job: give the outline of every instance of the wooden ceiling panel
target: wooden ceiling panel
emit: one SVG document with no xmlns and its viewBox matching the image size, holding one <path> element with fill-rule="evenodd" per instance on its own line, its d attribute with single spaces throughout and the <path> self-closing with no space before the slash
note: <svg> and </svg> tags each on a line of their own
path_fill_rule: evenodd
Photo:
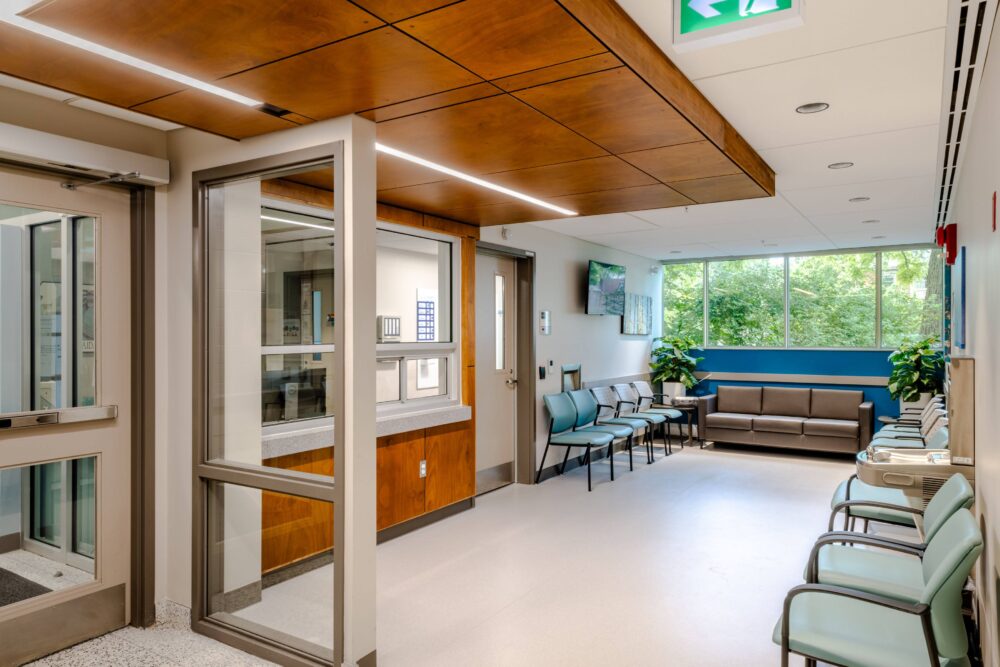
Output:
<svg viewBox="0 0 1000 667">
<path fill-rule="evenodd" d="M 226 78 L 219 84 L 241 93 L 316 119 L 329 118 L 383 106 L 481 82 L 479 78 L 391 27 L 387 27 Z"/>
<path fill-rule="evenodd" d="M 401 207 L 419 210 L 434 214 L 442 214 L 450 210 L 474 208 L 486 205 L 505 203 L 512 200 L 509 196 L 457 179 L 449 179 L 441 181 L 394 189 L 378 190 L 377 197 L 379 201 Z"/>
<path fill-rule="evenodd" d="M 240 139 L 280 130 L 296 127 L 295 123 L 199 90 L 191 89 L 135 106 L 133 110 L 169 121 L 197 128 L 234 139 Z"/>
<path fill-rule="evenodd" d="M 123 4 L 114 0 L 51 0 L 26 15 L 30 19 L 174 70 L 209 80 L 223 77 L 384 25 L 379 19 L 345 0 L 153 0 Z"/>
<path fill-rule="evenodd" d="M 492 80 L 604 52 L 606 48 L 553 0 L 466 0 L 400 23 L 398 27 L 484 78 Z"/>
<path fill-rule="evenodd" d="M 315 169 L 289 175 L 282 176 L 282 180 L 293 182 L 319 189 L 326 190 L 333 190 L 334 176 L 332 167 L 325 168 Z"/>
<path fill-rule="evenodd" d="M 611 53 L 603 53 L 515 75 L 492 81 L 495 85 L 508 92 L 545 84 L 586 74 L 597 72 L 622 66 L 621 61 Z"/>
<path fill-rule="evenodd" d="M 504 93 L 491 83 L 482 82 L 453 90 L 366 111 L 359 115 L 374 121 L 379 122 L 465 102 L 501 94 Z"/>
<path fill-rule="evenodd" d="M 615 157 L 609 156 L 519 170 L 489 174 L 481 177 L 491 182 L 538 197 L 549 197 L 634 187 L 655 184 L 655 179 Z"/>
<path fill-rule="evenodd" d="M 628 152 L 701 140 L 704 136 L 655 92 L 627 68 L 622 67 L 515 92 L 513 95 L 614 153 Z"/>
<path fill-rule="evenodd" d="M 665 183 L 687 180 L 729 175 L 742 173 L 738 166 L 709 141 L 698 141 L 689 143 L 623 154 L 619 157 Z"/>
<path fill-rule="evenodd" d="M 545 199 L 550 203 L 576 211 L 581 215 L 595 215 L 627 211 L 633 211 L 691 205 L 695 202 L 662 184 L 582 194 Z M 452 209 L 437 214 L 481 226 L 488 226 L 556 219 L 562 217 L 544 208 L 515 200 L 505 203 L 483 205 L 476 207 Z"/>
<path fill-rule="evenodd" d="M 446 180 L 448 177 L 440 172 L 382 153 L 377 153 L 376 160 L 377 190 L 400 188 Z"/>
<path fill-rule="evenodd" d="M 180 84 L 107 59 L 0 22 L 0 71 L 16 77 L 122 107 L 126 107 L 183 89 Z"/>
<path fill-rule="evenodd" d="M 388 22 L 394 22 L 443 7 L 459 0 L 355 0 L 355 4 L 359 5 L 371 13 Z"/>
<path fill-rule="evenodd" d="M 673 182 L 669 185 L 691 199 L 696 203 L 710 203 L 772 196 L 746 174 L 742 174 Z"/>
<path fill-rule="evenodd" d="M 477 175 L 560 163 L 606 155 L 606 151 L 506 94 L 385 122 L 378 125 L 378 137 L 380 142 L 452 168 Z"/>
</svg>

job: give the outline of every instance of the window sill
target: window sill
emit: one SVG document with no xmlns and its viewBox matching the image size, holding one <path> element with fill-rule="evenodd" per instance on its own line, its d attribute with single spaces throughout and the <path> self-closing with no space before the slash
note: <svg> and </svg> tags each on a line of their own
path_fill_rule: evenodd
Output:
<svg viewBox="0 0 1000 667">
<path fill-rule="evenodd" d="M 380 416 L 376 419 L 376 435 L 380 437 L 385 436 L 471 420 L 472 416 L 471 407 L 466 405 L 449 405 L 449 406 L 430 408 Z"/>
<path fill-rule="evenodd" d="M 291 455 L 333 446 L 334 430 L 331 417 L 316 425 L 302 424 L 300 428 L 291 429 L 287 426 L 280 432 L 265 434 L 262 439 L 262 458 L 265 460 L 281 456 Z M 376 422 L 376 435 L 379 437 L 472 420 L 471 407 L 466 405 L 447 405 L 378 416 Z"/>
</svg>

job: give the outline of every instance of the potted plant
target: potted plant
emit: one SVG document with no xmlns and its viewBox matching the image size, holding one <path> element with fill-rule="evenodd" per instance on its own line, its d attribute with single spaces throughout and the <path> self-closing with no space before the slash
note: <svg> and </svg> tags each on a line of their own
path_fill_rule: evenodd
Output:
<svg viewBox="0 0 1000 667">
<path fill-rule="evenodd" d="M 662 392 L 666 395 L 672 397 L 684 396 L 687 389 L 694 387 L 699 381 L 694 374 L 697 364 L 704 358 L 691 356 L 690 351 L 701 351 L 693 339 L 663 337 L 659 339 L 659 345 L 652 350 L 650 367 L 653 381 L 662 383 Z"/>
<path fill-rule="evenodd" d="M 912 406 L 922 407 L 933 394 L 941 391 L 942 381 L 943 355 L 937 347 L 939 342 L 936 336 L 912 343 L 904 344 L 889 355 L 889 361 L 894 365 L 887 384 L 891 398 L 900 400 L 901 408 Z"/>
</svg>

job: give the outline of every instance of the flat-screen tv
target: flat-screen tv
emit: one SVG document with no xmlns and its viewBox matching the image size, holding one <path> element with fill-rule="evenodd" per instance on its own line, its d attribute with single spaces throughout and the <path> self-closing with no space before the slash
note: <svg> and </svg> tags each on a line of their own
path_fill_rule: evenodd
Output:
<svg viewBox="0 0 1000 667">
<path fill-rule="evenodd" d="M 593 315 L 624 315 L 625 297 L 625 267 L 592 260 L 589 263 L 586 313 Z"/>
</svg>

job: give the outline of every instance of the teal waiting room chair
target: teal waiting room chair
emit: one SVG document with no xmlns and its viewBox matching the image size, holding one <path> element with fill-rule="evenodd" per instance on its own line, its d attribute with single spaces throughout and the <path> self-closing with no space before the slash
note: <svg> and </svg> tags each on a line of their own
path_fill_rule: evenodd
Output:
<svg viewBox="0 0 1000 667">
<path fill-rule="evenodd" d="M 935 449 L 947 449 L 949 445 L 949 439 L 948 418 L 942 418 L 937 420 L 934 426 L 926 435 L 896 435 L 892 437 L 882 437 L 877 434 L 868 445 L 877 448 Z"/>
<path fill-rule="evenodd" d="M 613 433 L 593 431 L 574 431 L 577 415 L 573 402 L 569 394 L 565 393 L 544 395 L 543 400 L 550 417 L 548 437 L 542 460 L 537 471 L 535 482 L 539 482 L 549 447 L 554 445 L 566 448 L 566 453 L 562 464 L 559 469 L 559 474 L 563 474 L 572 447 L 586 448 L 585 459 L 587 467 L 588 492 L 592 490 L 591 463 L 591 451 L 595 448 L 610 447 L 615 438 Z"/>
<path fill-rule="evenodd" d="M 967 509 L 960 509 L 945 522 L 922 554 L 909 553 L 911 557 L 879 555 L 892 560 L 868 561 L 864 578 L 843 576 L 837 581 L 858 586 L 823 583 L 808 583 L 792 588 L 786 596 L 782 615 L 774 629 L 771 639 L 782 648 L 782 667 L 787 667 L 790 654 L 805 656 L 807 665 L 815 667 L 816 661 L 852 667 L 968 667 L 968 641 L 961 608 L 962 590 L 983 547 L 983 540 L 974 517 Z M 857 541 L 858 536 L 852 534 L 839 540 Z M 893 547 L 895 551 L 904 552 L 903 547 Z"/>
<path fill-rule="evenodd" d="M 598 404 L 598 420 L 605 421 L 613 419 L 618 420 L 627 420 L 633 427 L 636 433 L 642 430 L 643 442 L 646 446 L 647 456 L 647 463 L 652 463 L 653 428 L 654 424 L 645 419 L 629 415 L 621 416 L 619 408 L 619 396 L 611 387 L 605 386 L 603 387 L 595 387 L 590 390 Z"/>
<path fill-rule="evenodd" d="M 631 384 L 638 396 L 638 408 L 640 412 L 645 411 L 664 415 L 667 419 L 666 428 L 670 430 L 670 425 L 674 423 L 678 424 L 678 435 L 683 439 L 682 423 L 686 423 L 685 414 L 681 411 L 668 406 L 672 398 L 666 394 L 654 392 L 648 381 L 636 381 Z"/>
<path fill-rule="evenodd" d="M 974 501 L 974 489 L 962 474 L 955 474 L 942 485 L 924 508 L 921 499 L 908 496 L 901 490 L 867 484 L 854 475 L 838 486 L 831 501 L 831 514 L 827 529 L 832 532 L 837 515 L 844 512 L 844 530 L 852 529 L 857 518 L 864 519 L 864 532 L 867 532 L 869 522 L 882 523 L 917 528 L 917 517 L 922 518 L 924 541 L 928 540 L 938 524 L 959 508 L 970 508 Z"/>
<path fill-rule="evenodd" d="M 629 470 L 634 470 L 632 451 L 635 433 L 645 427 L 645 422 L 641 420 L 622 418 L 599 418 L 600 406 L 590 390 L 582 389 L 569 392 L 577 413 L 577 418 L 575 428 L 575 432 L 603 432 L 610 433 L 617 439 L 625 439 L 629 457 Z M 611 479 L 614 480 L 614 442 L 609 446 L 608 457 L 611 468 Z"/>
<path fill-rule="evenodd" d="M 642 402 L 638 393 L 630 384 L 618 383 L 612 386 L 618 397 L 616 407 L 619 417 L 638 418 L 648 421 L 652 433 L 659 429 L 663 437 L 665 455 L 669 455 L 672 451 L 671 435 L 667 426 L 668 416 L 660 413 L 642 409 Z"/>
</svg>

